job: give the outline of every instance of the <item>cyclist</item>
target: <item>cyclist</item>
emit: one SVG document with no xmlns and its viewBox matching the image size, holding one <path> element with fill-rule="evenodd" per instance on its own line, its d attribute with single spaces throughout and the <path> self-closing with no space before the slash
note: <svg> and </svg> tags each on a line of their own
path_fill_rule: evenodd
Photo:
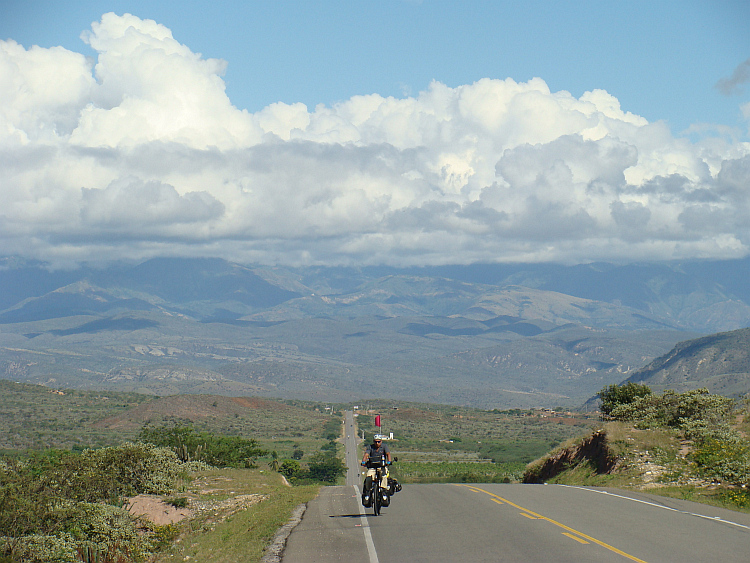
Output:
<svg viewBox="0 0 750 563">
<path fill-rule="evenodd" d="M 392 461 L 391 453 L 387 444 L 383 443 L 383 436 L 376 433 L 373 437 L 373 442 L 367 446 L 361 464 L 363 466 L 368 466 L 368 462 L 379 463 L 385 458 L 386 465 L 390 465 Z M 376 474 L 375 467 L 368 467 L 363 487 L 362 502 L 365 507 L 369 506 L 371 500 L 369 496 L 372 479 Z M 387 497 L 388 493 L 388 472 L 387 467 L 384 467 L 381 483 L 383 494 Z M 388 498 L 384 504 L 388 505 Z"/>
</svg>

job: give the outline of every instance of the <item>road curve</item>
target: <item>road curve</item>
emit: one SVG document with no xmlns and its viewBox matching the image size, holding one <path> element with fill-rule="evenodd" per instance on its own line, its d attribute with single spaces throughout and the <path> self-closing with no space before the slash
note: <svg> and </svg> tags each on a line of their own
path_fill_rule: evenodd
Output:
<svg viewBox="0 0 750 563">
<path fill-rule="evenodd" d="M 379 517 L 366 514 L 359 501 L 357 455 L 353 420 L 349 412 L 345 421 L 347 439 L 347 463 L 351 464 L 346 486 L 327 487 L 310 503 L 302 521 L 289 537 L 282 559 L 283 563 L 323 563 L 340 561 L 373 563 L 410 562 L 585 562 L 702 562 L 745 563 L 750 560 L 750 515 L 684 501 L 625 491 L 554 485 L 461 484 L 405 485 Z"/>
</svg>

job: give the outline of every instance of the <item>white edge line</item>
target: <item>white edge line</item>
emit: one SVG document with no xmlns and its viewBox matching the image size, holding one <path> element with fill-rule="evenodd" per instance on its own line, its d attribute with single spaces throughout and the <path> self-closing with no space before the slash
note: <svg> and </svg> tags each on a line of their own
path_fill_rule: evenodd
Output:
<svg viewBox="0 0 750 563">
<path fill-rule="evenodd" d="M 360 515 L 362 523 L 362 527 L 368 552 L 370 563 L 380 563 L 376 552 L 369 525 L 364 508 L 360 503 L 358 503 Z M 354 485 L 355 493 L 355 499 L 360 495 L 358 486 Z"/>
<path fill-rule="evenodd" d="M 716 522 L 726 523 L 734 526 L 750 530 L 750 526 L 743 525 L 735 522 L 716 517 L 680 510 L 659 504 L 606 491 L 577 486 L 567 485 L 557 485 L 560 486 L 582 490 L 607 495 L 640 503 L 659 508 L 705 519 Z"/>
</svg>

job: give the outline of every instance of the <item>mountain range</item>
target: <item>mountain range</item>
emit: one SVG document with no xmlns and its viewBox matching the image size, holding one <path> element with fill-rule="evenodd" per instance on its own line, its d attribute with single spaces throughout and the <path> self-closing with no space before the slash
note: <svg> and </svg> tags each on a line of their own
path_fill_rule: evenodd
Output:
<svg viewBox="0 0 750 563">
<path fill-rule="evenodd" d="M 571 266 L 548 264 L 481 265 L 414 268 L 275 267 L 239 265 L 219 259 L 158 258 L 136 264 L 120 262 L 98 267 L 84 265 L 72 270 L 51 270 L 41 263 L 10 257 L 0 260 L 0 377 L 61 387 L 112 389 L 156 394 L 203 393 L 344 400 L 383 397 L 494 408 L 518 408 L 580 404 L 607 384 L 619 383 L 681 342 L 702 335 L 750 326 L 750 260 L 628 265 L 598 264 Z"/>
<path fill-rule="evenodd" d="M 739 329 L 680 342 L 670 352 L 657 358 L 642 368 L 634 371 L 626 380 L 640 383 L 644 383 L 656 391 L 670 389 L 680 392 L 701 388 L 706 388 L 713 393 L 740 398 L 750 392 L 750 329 Z"/>
</svg>

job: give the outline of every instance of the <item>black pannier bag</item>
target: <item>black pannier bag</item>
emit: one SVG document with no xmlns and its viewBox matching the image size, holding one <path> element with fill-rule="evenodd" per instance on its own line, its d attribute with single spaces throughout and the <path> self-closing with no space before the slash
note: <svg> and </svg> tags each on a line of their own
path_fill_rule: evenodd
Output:
<svg viewBox="0 0 750 563">
<path fill-rule="evenodd" d="M 402 486 L 396 479 L 389 477 L 388 478 L 388 486 L 389 494 L 392 495 L 402 490 Z"/>
</svg>

